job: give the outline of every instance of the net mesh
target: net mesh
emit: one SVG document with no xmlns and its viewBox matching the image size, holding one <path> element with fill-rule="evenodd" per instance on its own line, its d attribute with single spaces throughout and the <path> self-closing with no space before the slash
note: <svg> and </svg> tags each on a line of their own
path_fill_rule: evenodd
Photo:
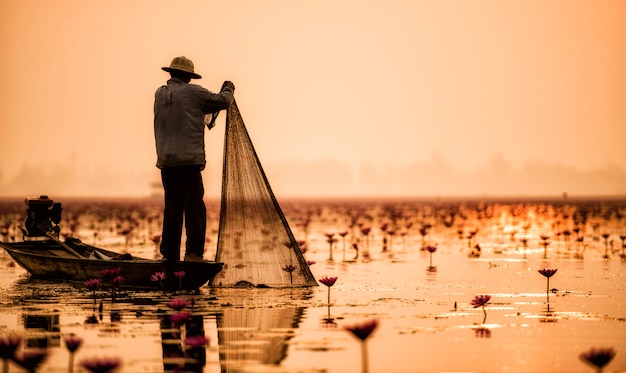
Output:
<svg viewBox="0 0 626 373">
<path fill-rule="evenodd" d="M 303 308 L 278 307 L 268 308 L 259 304 L 258 307 L 250 307 L 242 308 L 226 307 L 216 316 L 218 333 L 218 339 L 220 344 L 219 353 L 220 363 L 222 367 L 221 373 L 236 372 L 241 372 L 241 361 L 256 361 L 268 365 L 279 365 L 287 356 L 289 341 L 293 336 L 293 329 L 298 327 L 303 317 Z M 259 303 L 266 302 L 265 298 L 259 298 Z"/>
<path fill-rule="evenodd" d="M 216 261 L 225 263 L 223 269 L 212 281 L 212 285 L 228 287 L 245 285 L 278 287 L 301 286 L 316 286 L 317 282 L 312 274 L 290 229 L 287 221 L 272 191 L 245 126 L 237 105 L 234 101 L 228 109 L 226 122 L 220 217 Z"/>
</svg>

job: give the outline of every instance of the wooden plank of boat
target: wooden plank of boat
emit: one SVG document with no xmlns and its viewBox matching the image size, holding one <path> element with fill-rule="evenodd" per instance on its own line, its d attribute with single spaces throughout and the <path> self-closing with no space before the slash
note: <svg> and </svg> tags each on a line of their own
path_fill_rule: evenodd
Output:
<svg viewBox="0 0 626 373">
<path fill-rule="evenodd" d="M 101 270 L 120 268 L 120 274 L 124 279 L 122 288 L 142 290 L 159 289 L 162 284 L 167 290 L 195 290 L 209 282 L 222 269 L 223 263 L 208 261 L 189 261 L 165 262 L 135 257 L 128 254 L 122 254 L 85 244 L 79 240 L 71 238 L 66 240 L 65 244 L 81 257 L 76 257 L 71 251 L 52 240 L 5 243 L 0 242 L 0 247 L 4 248 L 14 260 L 34 277 L 57 281 L 82 282 L 94 278 L 102 278 Z M 152 280 L 152 276 L 158 272 L 166 272 L 167 278 L 163 284 Z M 184 270 L 185 274 L 180 282 L 173 274 Z"/>
<path fill-rule="evenodd" d="M 69 253 L 78 258 L 81 258 L 81 255 L 75 251 L 68 245 L 59 240 L 59 238 L 52 232 L 50 231 L 46 233 L 49 238 L 50 238 L 58 244 Z"/>
</svg>

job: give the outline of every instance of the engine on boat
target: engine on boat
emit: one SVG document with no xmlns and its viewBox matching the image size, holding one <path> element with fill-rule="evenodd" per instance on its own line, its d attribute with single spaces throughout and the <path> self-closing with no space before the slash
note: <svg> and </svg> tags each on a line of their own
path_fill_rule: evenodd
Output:
<svg viewBox="0 0 626 373">
<path fill-rule="evenodd" d="M 54 201 L 44 194 L 38 197 L 28 197 L 25 199 L 25 203 L 28 207 L 27 214 L 24 224 L 25 227 L 22 230 L 26 237 L 46 237 L 50 233 L 51 233 L 58 237 L 60 230 L 59 224 L 61 220 L 62 204 Z"/>
</svg>

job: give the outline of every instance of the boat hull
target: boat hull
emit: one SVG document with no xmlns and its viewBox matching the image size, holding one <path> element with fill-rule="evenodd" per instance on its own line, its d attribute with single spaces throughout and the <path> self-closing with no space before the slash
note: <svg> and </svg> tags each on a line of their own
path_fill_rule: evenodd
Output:
<svg viewBox="0 0 626 373">
<path fill-rule="evenodd" d="M 120 288 L 149 290 L 154 289 L 179 290 L 195 290 L 209 282 L 222 269 L 223 263 L 208 261 L 188 261 L 166 262 L 133 257 L 87 245 L 75 239 L 65 240 L 65 245 L 82 257 L 77 257 L 68 250 L 60 243 L 51 240 L 8 243 L 0 242 L 0 247 L 4 248 L 14 260 L 34 277 L 50 280 L 66 282 L 82 282 L 95 278 L 102 278 L 101 272 L 107 269 L 115 269 L 120 268 L 120 275 L 124 280 Z M 167 277 L 164 281 L 153 281 L 152 276 L 158 272 L 165 272 Z M 184 271 L 184 275 L 180 281 L 173 273 Z M 94 252 L 107 259 L 94 259 Z"/>
</svg>

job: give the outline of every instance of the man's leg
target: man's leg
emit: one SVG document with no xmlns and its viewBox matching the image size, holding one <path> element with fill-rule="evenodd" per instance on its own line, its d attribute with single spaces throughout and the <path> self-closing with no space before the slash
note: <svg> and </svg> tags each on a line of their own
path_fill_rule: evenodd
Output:
<svg viewBox="0 0 626 373">
<path fill-rule="evenodd" d="M 203 200 L 204 194 L 204 190 L 201 172 L 199 167 L 190 170 L 189 181 L 189 193 L 185 213 L 185 223 L 187 238 L 185 256 L 192 255 L 202 259 L 204 252 L 204 247 L 206 236 L 206 207 Z"/>
<path fill-rule="evenodd" d="M 185 197 L 186 192 L 185 187 L 179 167 L 166 168 L 161 170 L 162 181 L 164 189 L 164 210 L 162 234 L 160 248 L 160 252 L 165 260 L 176 261 L 180 261 L 180 251 L 184 210 L 185 204 Z"/>
</svg>

